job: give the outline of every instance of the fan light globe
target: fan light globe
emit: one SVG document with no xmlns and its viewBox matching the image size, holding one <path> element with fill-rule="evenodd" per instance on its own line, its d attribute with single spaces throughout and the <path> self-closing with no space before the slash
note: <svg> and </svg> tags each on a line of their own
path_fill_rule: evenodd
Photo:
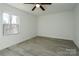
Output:
<svg viewBox="0 0 79 59">
<path fill-rule="evenodd" d="M 36 7 L 39 8 L 41 6 L 38 4 L 36 4 Z"/>
</svg>

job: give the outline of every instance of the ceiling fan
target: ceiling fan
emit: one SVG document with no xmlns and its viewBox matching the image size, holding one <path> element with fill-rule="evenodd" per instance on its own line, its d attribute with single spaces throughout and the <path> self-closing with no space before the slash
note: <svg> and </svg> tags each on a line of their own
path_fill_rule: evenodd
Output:
<svg viewBox="0 0 79 59">
<path fill-rule="evenodd" d="M 34 4 L 35 5 L 32 9 L 33 12 L 35 9 L 40 7 L 44 12 L 45 10 L 45 8 L 41 5 L 51 5 L 53 3 L 23 3 L 26 4 Z"/>
</svg>

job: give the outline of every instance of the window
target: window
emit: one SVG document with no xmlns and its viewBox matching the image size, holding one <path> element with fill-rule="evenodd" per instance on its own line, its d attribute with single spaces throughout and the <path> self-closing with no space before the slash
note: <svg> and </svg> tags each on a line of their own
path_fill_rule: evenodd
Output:
<svg viewBox="0 0 79 59">
<path fill-rule="evenodd" d="M 18 25 L 19 21 L 18 23 L 18 17 L 15 15 L 11 15 L 7 13 L 3 13 L 3 31 L 5 32 L 3 32 L 5 35 L 10 34 L 15 34 L 19 32 L 19 23 Z"/>
</svg>

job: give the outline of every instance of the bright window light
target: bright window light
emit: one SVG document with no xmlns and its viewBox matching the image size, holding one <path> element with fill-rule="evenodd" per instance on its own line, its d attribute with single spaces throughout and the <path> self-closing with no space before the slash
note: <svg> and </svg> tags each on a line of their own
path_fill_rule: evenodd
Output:
<svg viewBox="0 0 79 59">
<path fill-rule="evenodd" d="M 10 24 L 10 18 L 9 14 L 5 13 L 3 13 L 3 23 L 6 24 Z"/>
<path fill-rule="evenodd" d="M 13 15 L 12 16 L 11 24 L 17 24 L 17 20 L 16 22 L 17 19 L 17 16 Z"/>
</svg>

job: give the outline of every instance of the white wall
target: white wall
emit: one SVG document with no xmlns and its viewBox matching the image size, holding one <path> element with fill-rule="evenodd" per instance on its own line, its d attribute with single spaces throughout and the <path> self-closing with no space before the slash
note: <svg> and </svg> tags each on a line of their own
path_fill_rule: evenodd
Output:
<svg viewBox="0 0 79 59">
<path fill-rule="evenodd" d="M 23 41 L 33 37 L 36 36 L 36 16 L 30 15 L 30 14 L 17 9 L 5 4 L 0 4 L 0 50 L 15 44 Z M 1 15 L 2 17 L 2 12 L 5 12 L 16 15 L 20 17 L 20 33 L 15 35 L 13 35 L 3 36 L 3 34 L 2 31 L 3 33 L 2 29 L 3 31 L 2 24 L 2 19 Z"/>
<path fill-rule="evenodd" d="M 75 23 L 74 21 L 75 25 L 75 34 L 74 32 L 75 36 L 75 39 L 74 40 L 75 44 L 79 47 L 79 4 L 77 4 L 74 10 L 75 18 Z"/>
<path fill-rule="evenodd" d="M 73 15 L 72 11 L 65 11 L 67 12 L 63 12 L 54 14 L 50 14 L 42 16 L 39 17 L 38 22 L 38 36 L 43 36 L 55 38 L 59 38 L 64 39 L 73 40 L 74 38 L 74 22 Z"/>
</svg>

